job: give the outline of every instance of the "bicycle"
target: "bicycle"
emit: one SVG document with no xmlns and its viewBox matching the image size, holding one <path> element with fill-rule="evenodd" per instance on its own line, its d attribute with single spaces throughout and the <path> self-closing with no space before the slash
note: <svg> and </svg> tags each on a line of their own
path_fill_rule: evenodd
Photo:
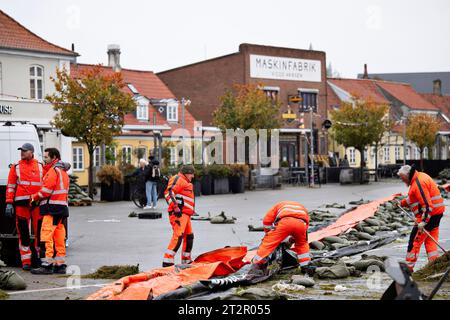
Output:
<svg viewBox="0 0 450 320">
<path fill-rule="evenodd" d="M 147 203 L 146 191 L 145 188 L 136 188 L 133 192 L 131 198 L 131 199 L 136 206 L 141 209 L 145 207 Z M 169 179 L 170 178 L 166 176 L 162 176 L 160 181 L 158 183 L 158 189 L 159 189 L 157 193 L 158 194 L 158 198 L 164 198 L 164 197 L 163 193 L 167 186 Z"/>
</svg>

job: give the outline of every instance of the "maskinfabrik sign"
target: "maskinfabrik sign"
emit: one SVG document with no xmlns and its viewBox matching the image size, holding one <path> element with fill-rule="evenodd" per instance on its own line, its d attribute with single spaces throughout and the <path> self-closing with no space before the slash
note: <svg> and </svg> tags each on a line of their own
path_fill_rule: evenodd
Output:
<svg viewBox="0 0 450 320">
<path fill-rule="evenodd" d="M 321 82 L 321 62 L 317 60 L 300 59 L 280 57 L 257 55 L 252 54 L 250 57 L 250 77 L 255 78 L 272 79 L 285 80 L 300 81 Z"/>
</svg>

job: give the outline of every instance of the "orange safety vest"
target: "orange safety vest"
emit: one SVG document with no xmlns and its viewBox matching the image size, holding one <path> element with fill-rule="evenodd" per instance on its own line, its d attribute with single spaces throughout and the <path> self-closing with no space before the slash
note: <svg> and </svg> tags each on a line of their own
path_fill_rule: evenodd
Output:
<svg viewBox="0 0 450 320">
<path fill-rule="evenodd" d="M 61 207 L 68 207 L 68 193 L 69 185 L 70 181 L 68 175 L 64 170 L 59 167 L 51 167 L 46 174 L 43 179 L 43 186 L 37 193 L 33 195 L 33 199 L 38 200 L 48 199 L 41 202 L 41 214 L 45 214 L 42 211 L 42 207 L 49 205 L 49 212 L 44 212 L 50 214 L 54 213 L 52 208 L 56 208 L 56 212 L 57 211 L 61 210 Z"/>
<path fill-rule="evenodd" d="M 43 165 L 35 159 L 29 160 L 20 160 L 18 163 L 11 166 L 8 177 L 6 193 L 6 203 L 14 203 L 18 206 L 28 206 L 31 198 L 31 195 L 36 192 L 41 188 L 43 179 Z"/>
<path fill-rule="evenodd" d="M 189 182 L 185 175 L 179 173 L 176 175 L 171 177 L 169 181 L 168 185 L 164 193 L 165 198 L 169 206 L 168 209 L 169 213 L 173 212 L 176 205 L 183 202 L 182 213 L 189 215 L 193 215 L 195 212 L 195 197 L 193 187 L 193 183 Z"/>
<path fill-rule="evenodd" d="M 309 216 L 307 210 L 304 206 L 297 202 L 293 201 L 283 201 L 276 204 L 271 208 L 269 210 L 266 214 L 263 219 L 263 223 L 264 229 L 267 232 L 274 229 L 279 220 L 285 217 L 292 217 L 302 219 L 309 226 Z"/>
<path fill-rule="evenodd" d="M 423 221 L 428 222 L 431 216 L 443 214 L 445 210 L 445 205 L 439 189 L 437 185 L 430 176 L 422 172 L 416 172 L 413 177 L 410 183 L 410 188 L 408 193 L 408 197 L 402 200 L 402 206 L 409 206 L 410 210 L 414 213 L 418 222 Z"/>
</svg>

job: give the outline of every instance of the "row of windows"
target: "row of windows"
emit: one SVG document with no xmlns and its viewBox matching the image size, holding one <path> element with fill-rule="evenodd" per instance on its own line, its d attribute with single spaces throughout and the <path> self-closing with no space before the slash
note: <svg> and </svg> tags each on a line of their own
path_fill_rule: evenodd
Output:
<svg viewBox="0 0 450 320">
<path fill-rule="evenodd" d="M 176 104 L 168 104 L 167 106 L 166 113 L 166 117 L 167 121 L 176 122 L 178 121 L 178 105 Z M 139 120 L 149 120 L 148 104 L 141 104 L 137 106 L 136 114 L 136 118 Z"/>
<path fill-rule="evenodd" d="M 72 151 L 73 157 L 73 169 L 76 171 L 84 170 L 84 148 L 80 146 L 81 147 L 73 147 Z M 117 161 L 117 151 L 115 147 L 106 147 L 106 152 L 108 156 L 105 155 L 106 163 L 112 165 L 116 165 Z M 131 164 L 132 160 L 132 146 L 124 146 L 121 148 L 122 154 L 122 162 L 124 163 Z M 101 164 L 101 151 L 100 147 L 96 147 L 94 151 L 93 157 L 94 161 L 93 163 L 95 167 L 99 167 Z M 147 147 L 140 147 L 136 149 L 137 157 L 139 159 L 147 157 Z M 108 159 L 110 154 L 112 157 Z"/>
<path fill-rule="evenodd" d="M 318 100 L 317 101 L 318 96 L 318 92 L 306 92 L 300 90 L 299 89 L 298 94 L 301 99 L 301 100 L 299 104 L 299 112 L 306 112 L 310 110 L 312 108 L 314 112 L 317 112 Z M 263 90 L 267 97 L 274 101 L 277 101 L 279 97 L 279 89 L 269 88 L 264 88 Z"/>
<path fill-rule="evenodd" d="M 356 163 L 356 149 L 352 148 L 348 148 L 348 153 L 349 161 L 352 165 Z M 383 147 L 382 151 L 383 153 L 383 159 L 386 163 L 391 161 L 390 147 Z M 395 161 L 402 160 L 401 153 L 401 149 L 404 147 L 396 146 L 394 149 L 394 155 Z M 420 150 L 416 147 L 414 150 L 414 155 L 413 159 L 420 160 Z M 411 147 L 406 147 L 406 160 L 411 160 Z M 423 158 L 428 160 L 428 148 L 424 147 Z M 375 149 L 376 148 L 372 147 L 371 154 L 372 160 L 376 159 L 375 158 Z M 367 162 L 367 151 L 364 151 L 364 157 Z"/>
</svg>

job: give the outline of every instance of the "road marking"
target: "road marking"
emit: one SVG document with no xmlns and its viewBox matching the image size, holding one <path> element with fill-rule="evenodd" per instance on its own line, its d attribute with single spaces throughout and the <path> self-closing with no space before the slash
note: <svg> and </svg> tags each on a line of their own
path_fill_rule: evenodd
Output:
<svg viewBox="0 0 450 320">
<path fill-rule="evenodd" d="M 116 223 L 120 222 L 120 220 L 112 219 L 108 219 L 110 220 L 88 220 L 87 222 L 111 222 Z"/>
<path fill-rule="evenodd" d="M 84 288 L 93 287 L 103 287 L 109 284 L 97 284 L 95 285 L 86 285 L 82 286 L 66 287 L 52 288 L 44 289 L 28 290 L 24 291 L 20 291 L 8 292 L 9 295 L 24 294 L 28 293 L 43 292 L 53 291 L 62 290 L 71 290 Z"/>
</svg>

